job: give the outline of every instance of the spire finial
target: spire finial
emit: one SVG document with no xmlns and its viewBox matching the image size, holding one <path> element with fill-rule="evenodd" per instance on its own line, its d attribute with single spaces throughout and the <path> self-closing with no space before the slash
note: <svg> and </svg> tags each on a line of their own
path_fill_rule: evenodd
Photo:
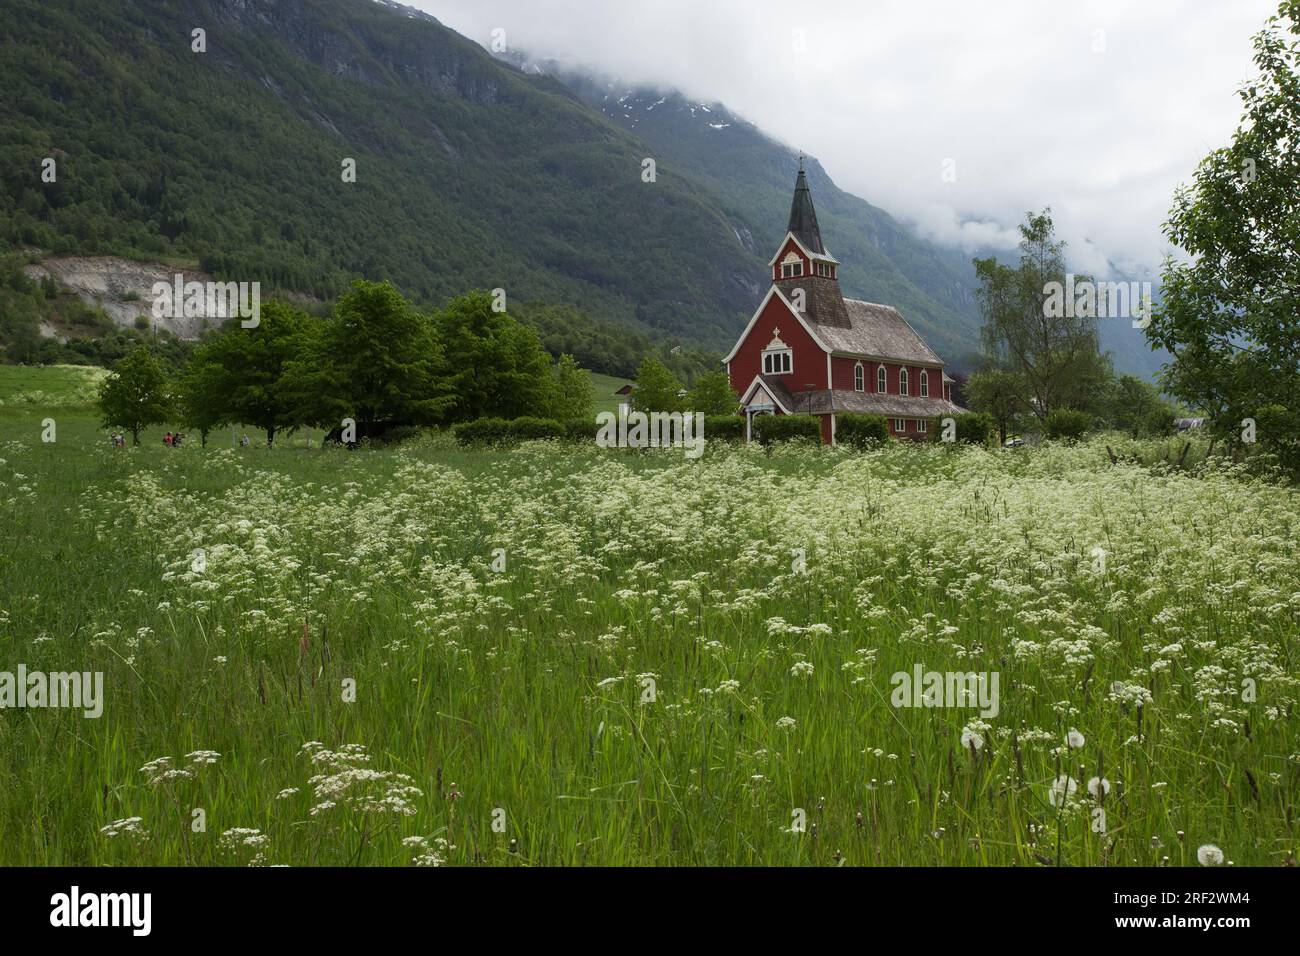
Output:
<svg viewBox="0 0 1300 956">
<path fill-rule="evenodd" d="M 804 172 L 804 154 L 801 152 L 799 156 L 799 172 Z"/>
</svg>

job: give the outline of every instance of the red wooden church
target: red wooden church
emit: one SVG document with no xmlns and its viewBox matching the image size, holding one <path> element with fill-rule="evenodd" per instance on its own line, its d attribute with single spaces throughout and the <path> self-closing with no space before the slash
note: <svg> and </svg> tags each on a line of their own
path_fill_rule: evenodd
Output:
<svg viewBox="0 0 1300 956">
<path fill-rule="evenodd" d="M 772 286 L 725 360 L 732 389 L 741 395 L 741 412 L 746 415 L 748 439 L 755 414 L 809 414 L 819 416 L 823 443 L 834 444 L 837 412 L 862 412 L 886 417 L 891 435 L 917 440 L 928 439 L 934 420 L 966 411 L 951 401 L 951 380 L 944 372 L 945 364 L 895 308 L 842 297 L 837 278 L 838 263 L 823 245 L 805 172 L 800 162 L 787 233 L 771 263 Z"/>
</svg>

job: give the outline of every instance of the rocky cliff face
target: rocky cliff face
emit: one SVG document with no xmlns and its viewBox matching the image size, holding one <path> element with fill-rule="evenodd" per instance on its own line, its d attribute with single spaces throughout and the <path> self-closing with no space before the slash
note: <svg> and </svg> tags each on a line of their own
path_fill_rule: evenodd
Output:
<svg viewBox="0 0 1300 956">
<path fill-rule="evenodd" d="M 50 275 L 64 288 L 79 295 L 87 304 L 102 308 L 114 323 L 123 328 L 135 327 L 139 317 L 184 339 L 196 340 L 205 329 L 219 324 L 227 317 L 219 307 L 215 315 L 204 317 L 153 318 L 154 283 L 162 282 L 171 285 L 177 274 L 183 275 L 183 282 L 209 282 L 213 277 L 200 271 L 172 269 L 160 263 L 137 262 L 111 256 L 51 258 L 23 269 L 32 279 L 39 281 Z M 48 325 L 41 328 L 42 335 L 54 338 L 56 331 Z"/>
</svg>

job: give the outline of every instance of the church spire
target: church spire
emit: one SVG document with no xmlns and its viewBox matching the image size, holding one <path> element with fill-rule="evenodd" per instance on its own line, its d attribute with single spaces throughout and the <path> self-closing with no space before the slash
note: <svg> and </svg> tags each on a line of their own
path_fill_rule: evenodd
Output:
<svg viewBox="0 0 1300 956">
<path fill-rule="evenodd" d="M 791 209 L 788 230 L 811 252 L 821 255 L 826 255 L 819 228 L 804 167 L 804 160 L 801 153 L 799 167 Z"/>
</svg>

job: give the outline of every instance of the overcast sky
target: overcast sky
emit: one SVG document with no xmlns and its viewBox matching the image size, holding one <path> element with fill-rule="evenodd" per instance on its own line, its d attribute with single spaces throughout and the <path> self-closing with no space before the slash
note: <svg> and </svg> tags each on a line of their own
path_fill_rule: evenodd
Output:
<svg viewBox="0 0 1300 956">
<path fill-rule="evenodd" d="M 838 185 L 916 225 L 923 234 L 948 242 L 990 241 L 1013 246 L 1024 211 L 1050 205 L 1076 268 L 1103 274 L 1106 257 L 1128 269 L 1157 264 L 1167 248 L 1160 231 L 1176 187 L 1210 149 L 1226 144 L 1242 113 L 1235 90 L 1253 73 L 1251 37 L 1276 10 L 1277 0 L 824 0 L 807 4 L 778 0 L 405 0 L 486 47 L 499 27 L 510 47 L 537 56 L 556 56 L 638 83 L 670 85 L 709 102 L 721 101 L 771 135 L 818 158 Z M 945 160 L 952 160 L 956 182 L 944 182 Z"/>
</svg>

